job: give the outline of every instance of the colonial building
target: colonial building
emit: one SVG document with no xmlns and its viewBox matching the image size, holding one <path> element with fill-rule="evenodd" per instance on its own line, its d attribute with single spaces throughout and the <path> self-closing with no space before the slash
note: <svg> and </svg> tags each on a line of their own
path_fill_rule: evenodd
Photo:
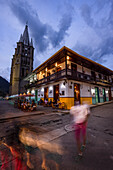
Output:
<svg viewBox="0 0 113 170">
<path fill-rule="evenodd" d="M 87 103 L 92 104 L 99 103 L 111 100 L 111 88 L 113 85 L 113 71 L 87 58 L 80 55 L 68 48 L 64 46 L 51 57 L 33 71 L 32 74 L 26 77 L 26 80 L 29 81 L 28 85 L 26 86 L 27 90 L 27 92 L 32 92 L 30 93 L 35 94 L 35 99 L 38 100 L 41 98 L 44 100 L 46 98 L 51 99 L 56 101 L 59 99 L 61 103 L 65 102 L 67 110 L 68 109 L 69 109 L 77 103 L 81 103 L 81 104 L 85 101 L 87 101 Z"/>
<path fill-rule="evenodd" d="M 32 72 L 33 68 L 33 57 L 34 51 L 32 39 L 29 42 L 29 38 L 28 27 L 26 24 L 25 29 L 23 35 L 21 34 L 19 42 L 17 42 L 17 47 L 15 49 L 15 54 L 13 55 L 11 68 L 10 81 L 10 95 L 18 94 L 21 93 L 25 92 L 25 86 L 27 82 L 22 80 L 24 79 L 23 78 L 28 75 L 28 74 Z"/>
</svg>

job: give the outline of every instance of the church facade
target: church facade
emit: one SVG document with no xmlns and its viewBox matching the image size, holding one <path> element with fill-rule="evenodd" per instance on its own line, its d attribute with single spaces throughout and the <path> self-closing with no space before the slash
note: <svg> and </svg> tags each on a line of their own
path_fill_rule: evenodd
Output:
<svg viewBox="0 0 113 170">
<path fill-rule="evenodd" d="M 17 42 L 17 47 L 15 49 L 15 54 L 13 55 L 11 68 L 10 79 L 10 87 L 9 91 L 10 95 L 13 95 L 23 93 L 25 92 L 25 86 L 27 82 L 23 80 L 24 78 L 25 77 L 32 72 L 33 68 L 33 60 L 34 50 L 32 38 L 30 42 L 29 38 L 28 27 L 26 24 L 23 34 L 23 35 L 21 34 L 19 42 Z"/>
</svg>

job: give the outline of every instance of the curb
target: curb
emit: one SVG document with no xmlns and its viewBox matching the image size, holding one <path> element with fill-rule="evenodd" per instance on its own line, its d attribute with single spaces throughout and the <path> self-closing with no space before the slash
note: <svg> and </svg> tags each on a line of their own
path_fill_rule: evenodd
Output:
<svg viewBox="0 0 113 170">
<path fill-rule="evenodd" d="M 100 103 L 93 105 L 89 105 L 90 108 L 98 107 L 99 106 L 113 103 L 113 99 L 112 101 L 104 102 L 105 103 Z M 69 114 L 70 112 L 70 110 L 63 110 L 65 111 L 60 110 L 56 110 L 52 112 L 64 113 L 61 115 Z"/>
<path fill-rule="evenodd" d="M 44 112 L 40 112 L 40 113 L 29 114 L 25 115 L 15 116 L 3 118 L 0 119 L 0 122 L 3 121 L 17 118 L 25 117 L 30 116 L 34 116 L 46 114 Z"/>
<path fill-rule="evenodd" d="M 113 101 L 107 101 L 109 102 L 99 103 L 95 105 L 90 105 L 90 108 L 92 108 L 104 105 L 113 103 Z"/>
</svg>

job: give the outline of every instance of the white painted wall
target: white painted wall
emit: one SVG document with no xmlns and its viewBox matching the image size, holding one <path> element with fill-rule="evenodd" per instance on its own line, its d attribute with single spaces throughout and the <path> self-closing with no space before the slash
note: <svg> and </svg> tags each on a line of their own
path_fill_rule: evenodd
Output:
<svg viewBox="0 0 113 170">
<path fill-rule="evenodd" d="M 89 84 L 83 83 L 82 85 L 81 83 L 80 90 L 80 97 L 92 97 L 91 90 L 91 85 Z"/>
<path fill-rule="evenodd" d="M 99 88 L 99 96 L 102 97 L 103 97 L 102 89 L 104 88 L 100 87 Z"/>
<path fill-rule="evenodd" d="M 65 82 L 65 80 L 63 81 L 61 81 L 59 85 L 59 91 L 60 95 L 58 96 L 63 97 L 67 97 L 68 91 L 67 92 L 68 86 L 68 82 L 67 81 Z M 62 91 L 64 91 L 64 95 L 62 95 Z M 65 84 L 64 86 L 64 82 Z"/>
<path fill-rule="evenodd" d="M 83 67 L 83 69 L 85 72 L 85 74 L 91 75 L 91 70 L 87 68 Z"/>
<path fill-rule="evenodd" d="M 48 96 L 49 98 L 53 98 L 53 85 L 50 85 L 48 89 Z"/>
<path fill-rule="evenodd" d="M 38 88 L 38 98 L 44 98 L 44 87 L 40 87 L 42 88 Z"/>
<path fill-rule="evenodd" d="M 64 80 L 59 82 L 58 82 L 50 84 L 50 85 L 43 86 L 37 89 L 38 88 L 36 88 L 38 91 L 38 98 L 44 98 L 44 88 L 47 87 L 48 87 L 48 96 L 49 98 L 53 98 L 54 94 L 53 95 L 54 89 L 54 85 L 60 84 L 59 85 L 59 93 L 60 93 L 59 97 L 74 97 L 74 83 L 76 83 L 80 84 L 80 97 L 95 97 L 95 91 L 95 87 L 98 87 L 99 89 L 99 96 L 102 97 L 103 97 L 102 89 L 105 88 L 106 93 L 106 97 L 110 97 L 109 96 L 108 92 L 109 88 L 107 88 L 100 86 L 92 85 L 87 83 L 72 81 L 74 80 Z M 35 94 L 35 88 L 31 88 L 33 89 L 28 89 L 27 92 L 29 91 L 30 92 L 31 90 L 31 94 Z M 93 89 L 94 93 L 94 94 L 92 94 L 92 90 L 90 89 Z M 62 91 L 64 91 L 64 95 L 62 95 Z M 113 90 L 112 92 L 112 98 L 113 96 Z M 65 85 L 63 84 L 65 81 Z"/>
<path fill-rule="evenodd" d="M 35 95 L 35 88 L 32 88 L 31 90 L 31 94 L 34 95 Z"/>
<path fill-rule="evenodd" d="M 70 97 L 74 97 L 74 85 L 73 81 L 68 81 L 68 89 L 67 90 L 69 98 Z M 71 89 L 71 87 L 72 87 L 72 88 Z"/>
<path fill-rule="evenodd" d="M 77 64 L 77 71 L 82 73 L 82 66 Z"/>
</svg>

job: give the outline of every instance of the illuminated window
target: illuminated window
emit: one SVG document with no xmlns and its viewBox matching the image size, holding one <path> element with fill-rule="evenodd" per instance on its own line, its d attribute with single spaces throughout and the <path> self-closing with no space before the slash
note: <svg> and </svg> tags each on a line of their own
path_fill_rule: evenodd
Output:
<svg viewBox="0 0 113 170">
<path fill-rule="evenodd" d="M 69 56 L 67 56 L 67 60 L 69 60 Z"/>
</svg>

